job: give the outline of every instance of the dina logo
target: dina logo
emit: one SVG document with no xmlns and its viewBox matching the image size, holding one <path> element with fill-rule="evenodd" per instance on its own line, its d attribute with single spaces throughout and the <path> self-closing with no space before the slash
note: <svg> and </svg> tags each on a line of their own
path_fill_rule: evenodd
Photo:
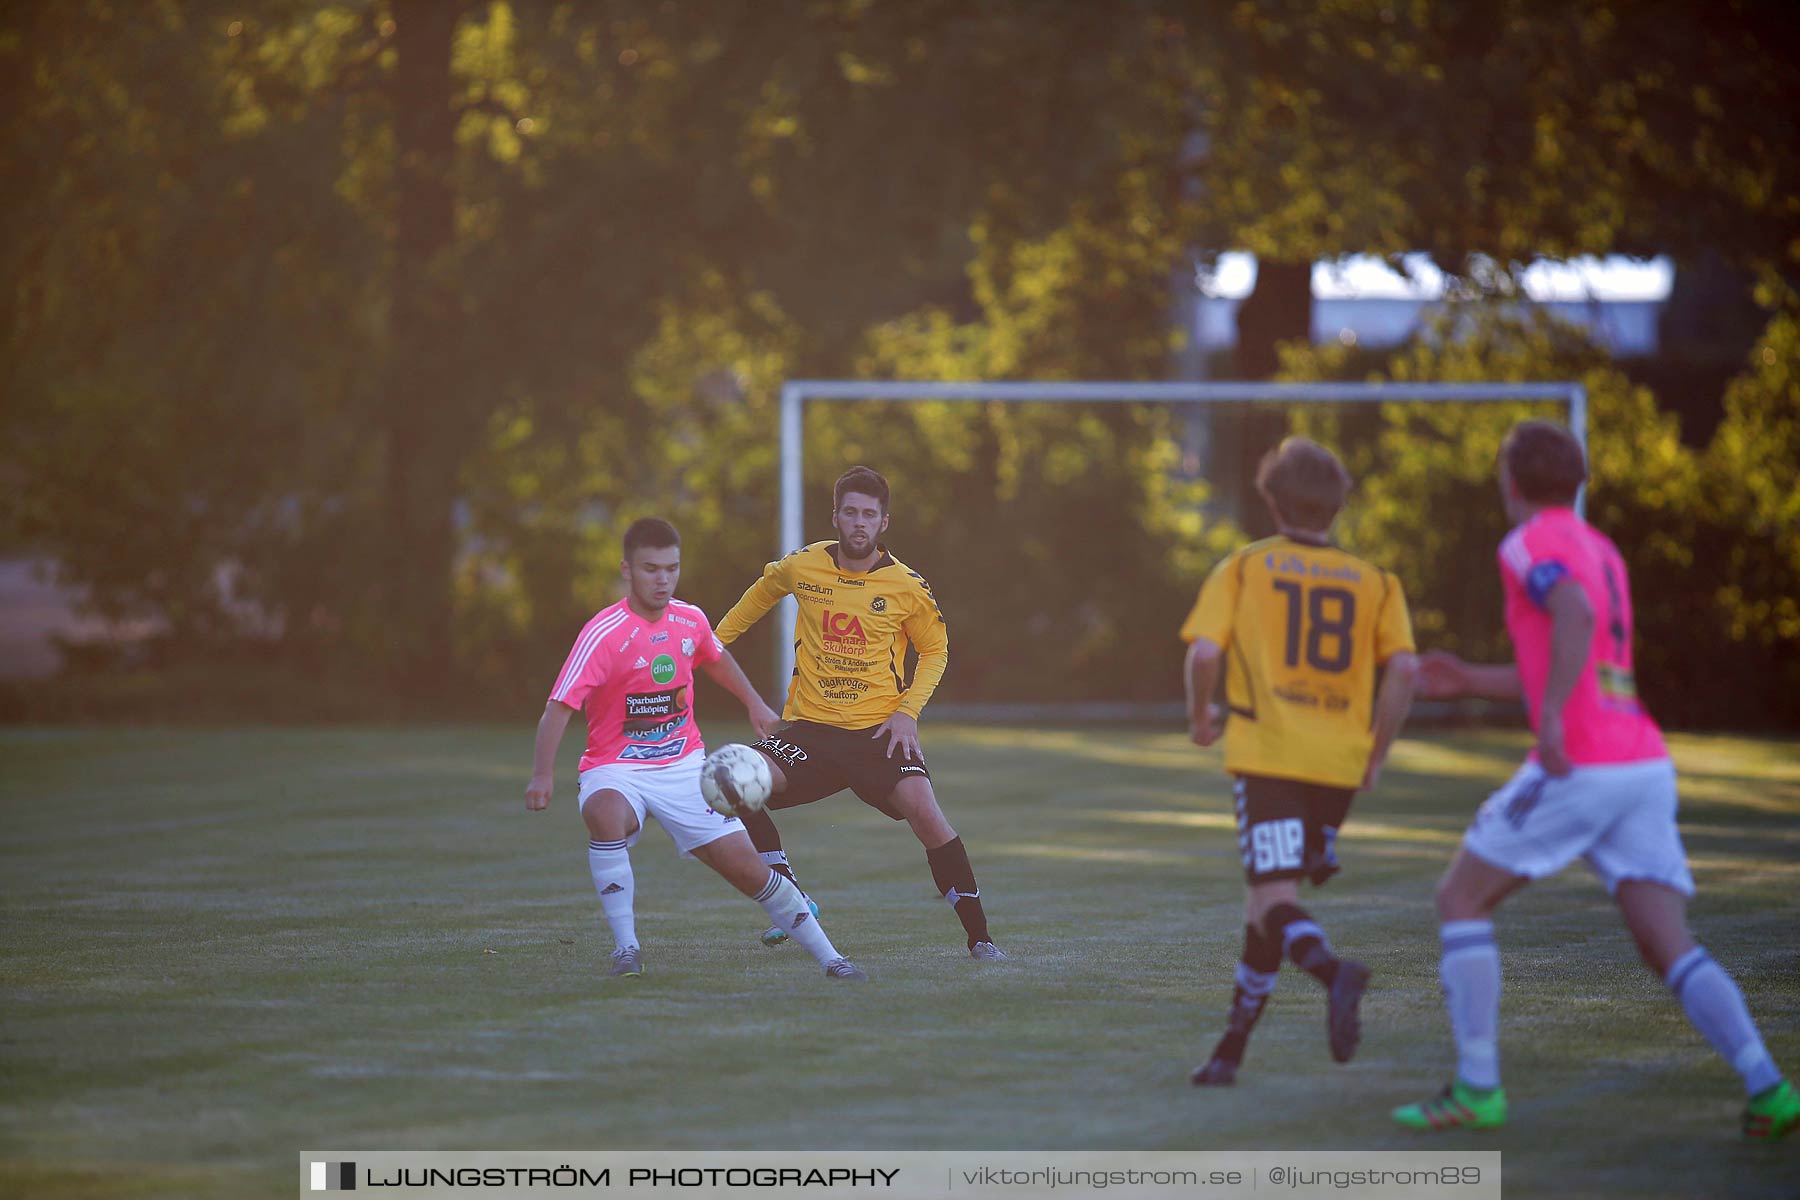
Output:
<svg viewBox="0 0 1800 1200">
<path fill-rule="evenodd" d="M 676 675 L 676 664 L 673 657 L 665 653 L 657 655 L 651 663 L 652 680 L 660 684 L 666 684 L 672 681 Z"/>
<path fill-rule="evenodd" d="M 352 1162 L 327 1162 L 315 1161 L 310 1163 L 310 1191 L 356 1190 L 356 1164 Z"/>
<path fill-rule="evenodd" d="M 879 613 L 885 612 L 887 608 L 887 602 L 885 597 L 877 596 L 871 600 L 871 607 L 874 612 Z"/>
</svg>

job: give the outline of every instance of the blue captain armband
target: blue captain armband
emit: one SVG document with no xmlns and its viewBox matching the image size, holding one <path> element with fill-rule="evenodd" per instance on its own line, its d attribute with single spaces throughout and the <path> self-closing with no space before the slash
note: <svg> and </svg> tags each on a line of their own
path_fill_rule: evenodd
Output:
<svg viewBox="0 0 1800 1200">
<path fill-rule="evenodd" d="M 1535 563 L 1526 576 L 1524 583 L 1526 594 L 1533 604 L 1541 610 L 1547 610 L 1547 597 L 1552 589 L 1571 574 L 1565 564 L 1558 560 L 1552 559 Z"/>
</svg>

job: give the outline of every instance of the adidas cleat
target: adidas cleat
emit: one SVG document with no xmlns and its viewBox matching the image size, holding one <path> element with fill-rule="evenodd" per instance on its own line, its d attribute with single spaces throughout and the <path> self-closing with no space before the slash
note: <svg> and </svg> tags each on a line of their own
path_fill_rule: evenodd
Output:
<svg viewBox="0 0 1800 1200">
<path fill-rule="evenodd" d="M 1371 975 L 1370 968 L 1359 962 L 1346 959 L 1340 961 L 1336 975 L 1328 993 L 1328 1038 L 1331 1055 L 1335 1062 L 1344 1063 L 1352 1059 L 1360 1042 L 1361 1030 L 1358 1007 Z"/>
<path fill-rule="evenodd" d="M 856 981 L 869 981 L 869 975 L 847 958 L 840 956 L 825 967 L 825 973 L 828 978 Z"/>
<path fill-rule="evenodd" d="M 1228 1059 L 1214 1057 L 1190 1074 L 1190 1083 L 1196 1086 L 1226 1086 L 1234 1084 L 1239 1064 Z"/>
<path fill-rule="evenodd" d="M 1784 1080 L 1750 1099 L 1742 1116 L 1742 1133 L 1745 1140 L 1756 1141 L 1777 1141 L 1800 1125 L 1800 1095 L 1788 1081 Z"/>
<path fill-rule="evenodd" d="M 762 945 L 769 948 L 775 948 L 790 940 L 790 935 L 788 931 L 778 926 L 771 926 L 762 933 L 759 938 Z M 816 919 L 819 914 L 819 905 L 807 895 L 807 903 L 812 916 Z"/>
<path fill-rule="evenodd" d="M 1004 962 L 1011 961 L 1010 957 L 990 941 L 980 941 L 973 944 L 969 949 L 970 956 L 975 960 L 989 962 Z"/>
<path fill-rule="evenodd" d="M 1421 1131 L 1446 1131 L 1460 1128 L 1477 1130 L 1499 1128 L 1505 1124 L 1507 1116 L 1507 1103 L 1503 1088 L 1498 1087 L 1484 1091 L 1472 1088 L 1457 1080 L 1438 1096 L 1419 1103 L 1402 1106 L 1391 1111 L 1393 1119 L 1404 1127 Z"/>
<path fill-rule="evenodd" d="M 640 947 L 631 946 L 615 950 L 610 957 L 611 965 L 610 974 L 614 977 L 627 977 L 632 978 L 641 977 L 644 972 Z"/>
</svg>

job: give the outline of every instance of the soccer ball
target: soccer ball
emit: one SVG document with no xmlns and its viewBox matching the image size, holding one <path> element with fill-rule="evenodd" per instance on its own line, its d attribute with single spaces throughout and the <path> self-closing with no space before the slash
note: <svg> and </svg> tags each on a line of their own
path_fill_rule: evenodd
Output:
<svg viewBox="0 0 1800 1200">
<path fill-rule="evenodd" d="M 710 753 L 703 762 L 700 773 L 701 792 L 709 807 L 724 815 L 742 815 L 762 810 L 772 792 L 772 779 L 768 761 L 758 752 L 744 744 L 728 744 Z"/>
</svg>

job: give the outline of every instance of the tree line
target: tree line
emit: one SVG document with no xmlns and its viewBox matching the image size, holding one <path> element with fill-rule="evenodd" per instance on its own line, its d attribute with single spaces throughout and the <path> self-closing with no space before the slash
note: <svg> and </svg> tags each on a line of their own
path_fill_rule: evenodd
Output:
<svg viewBox="0 0 1800 1200">
<path fill-rule="evenodd" d="M 1262 3 L 803 0 L 561 3 L 539 0 L 78 2 L 11 5 L 0 21 L 5 278 L 0 537 L 17 551 L 48 554 L 104 615 L 161 622 L 138 674 L 167 680 L 214 662 L 444 713 L 448 698 L 531 694 L 583 617 L 609 599 L 619 531 L 647 511 L 676 519 L 687 540 L 689 597 L 718 611 L 774 552 L 774 398 L 785 377 L 1164 378 L 1178 354 L 1169 311 L 1196 258 L 1247 248 L 1263 263 L 1229 373 L 1250 378 L 1583 378 L 1595 399 L 1595 514 L 1640 566 L 1645 691 L 1681 722 L 1794 727 L 1800 641 L 1794 256 L 1800 252 L 1800 60 L 1783 6 L 1745 2 L 1644 14 L 1619 3 Z M 896 481 L 896 548 L 934 579 L 959 635 L 946 697 L 1171 695 L 1170 635 L 1208 562 L 1243 533 L 1183 468 L 1183 413 L 874 405 L 818 410 L 809 420 L 808 496 L 818 501 L 843 463 L 869 460 Z M 1390 411 L 1362 419 L 1294 413 L 1216 430 L 1225 459 L 1247 463 L 1281 427 L 1326 422 L 1362 475 L 1344 538 L 1403 571 L 1427 637 L 1492 638 L 1491 545 L 1499 520 L 1483 477 L 1499 413 Z M 1616 253 L 1723 262 L 1757 287 L 1756 323 L 1707 442 L 1679 436 L 1680 396 L 1655 394 L 1571 331 L 1502 308 L 1533 258 Z M 1426 251 L 1466 296 L 1457 332 L 1376 357 L 1306 346 L 1309 264 L 1324 257 Z M 99 662 L 111 696 L 131 663 Z"/>
</svg>

